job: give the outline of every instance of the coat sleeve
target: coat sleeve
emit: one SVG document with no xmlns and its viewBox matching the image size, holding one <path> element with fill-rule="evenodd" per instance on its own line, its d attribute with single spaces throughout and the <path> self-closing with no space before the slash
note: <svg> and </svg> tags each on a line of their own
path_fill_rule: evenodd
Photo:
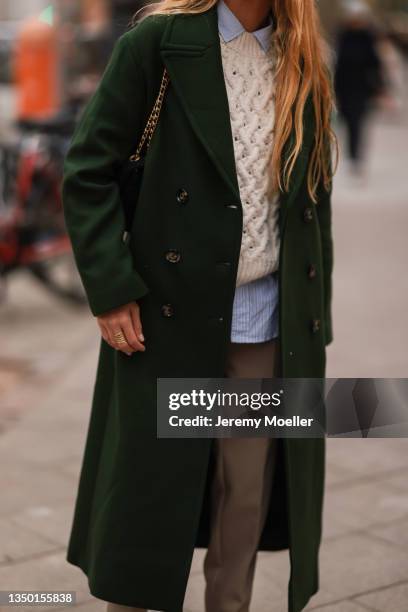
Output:
<svg viewBox="0 0 408 612">
<path fill-rule="evenodd" d="M 122 36 L 116 44 L 99 86 L 84 111 L 74 134 L 64 165 L 63 191 L 63 204 L 67 230 L 71 240 L 76 262 L 88 299 L 91 311 L 95 316 L 140 298 L 149 291 L 141 277 L 134 268 L 132 255 L 127 244 L 123 243 L 124 216 L 119 196 L 118 169 L 134 150 L 143 129 L 146 99 L 145 84 L 143 73 L 130 42 L 129 33 Z"/>
<path fill-rule="evenodd" d="M 321 187 L 319 201 L 316 208 L 320 229 L 323 264 L 324 303 L 324 322 L 325 344 L 327 345 L 331 343 L 333 339 L 332 318 L 331 306 L 332 298 L 332 275 L 334 259 L 333 252 L 332 225 L 332 207 L 331 202 L 332 188 L 328 191 Z"/>
</svg>

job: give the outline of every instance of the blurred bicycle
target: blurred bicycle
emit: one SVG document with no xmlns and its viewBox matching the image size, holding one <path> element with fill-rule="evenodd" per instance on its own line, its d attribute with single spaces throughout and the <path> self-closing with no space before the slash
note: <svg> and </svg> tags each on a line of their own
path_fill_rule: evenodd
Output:
<svg viewBox="0 0 408 612">
<path fill-rule="evenodd" d="M 80 279 L 75 266 L 69 239 L 65 228 L 61 196 L 61 185 L 63 160 L 73 126 L 73 117 L 62 115 L 52 120 L 20 123 L 21 139 L 17 146 L 6 146 L 0 149 L 0 283 L 3 287 L 4 296 L 5 279 L 16 270 L 26 269 L 48 290 L 57 296 L 75 304 L 84 304 L 86 300 Z"/>
</svg>

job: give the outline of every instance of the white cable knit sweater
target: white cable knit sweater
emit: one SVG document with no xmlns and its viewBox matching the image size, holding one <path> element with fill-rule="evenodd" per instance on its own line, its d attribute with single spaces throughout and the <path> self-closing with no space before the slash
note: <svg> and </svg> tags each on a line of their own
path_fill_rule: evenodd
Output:
<svg viewBox="0 0 408 612">
<path fill-rule="evenodd" d="M 229 104 L 237 175 L 243 209 L 243 233 L 236 285 L 238 286 L 266 275 L 277 269 L 279 253 L 278 214 L 279 199 L 277 193 L 272 193 L 270 165 L 273 141 L 274 107 L 274 52 L 272 43 L 266 54 L 252 34 L 244 32 L 226 44 L 220 35 L 223 68 Z"/>
</svg>

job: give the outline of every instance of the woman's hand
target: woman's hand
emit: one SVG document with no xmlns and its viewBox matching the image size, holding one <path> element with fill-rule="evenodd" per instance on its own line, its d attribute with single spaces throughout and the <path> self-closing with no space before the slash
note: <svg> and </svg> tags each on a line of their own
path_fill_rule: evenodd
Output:
<svg viewBox="0 0 408 612">
<path fill-rule="evenodd" d="M 97 317 L 97 321 L 103 338 L 114 349 L 119 350 L 130 356 L 134 352 L 145 351 L 144 339 L 140 317 L 140 310 L 139 305 L 135 302 L 130 303 L 109 311 Z"/>
</svg>

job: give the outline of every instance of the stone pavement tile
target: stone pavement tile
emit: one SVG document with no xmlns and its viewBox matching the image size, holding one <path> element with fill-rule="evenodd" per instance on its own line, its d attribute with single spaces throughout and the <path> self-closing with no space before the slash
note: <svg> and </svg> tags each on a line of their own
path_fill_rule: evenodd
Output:
<svg viewBox="0 0 408 612">
<path fill-rule="evenodd" d="M 0 566 L 9 563 L 17 561 L 41 554 L 53 552 L 60 547 L 49 539 L 24 528 L 23 526 L 15 524 L 9 519 L 0 518 Z"/>
<path fill-rule="evenodd" d="M 92 346 L 82 353 L 78 360 L 74 355 L 68 371 L 51 387 L 38 410 L 28 412 L 25 416 L 24 423 L 27 427 L 50 430 L 67 426 L 71 429 L 83 428 L 89 418 L 92 398 L 93 387 L 95 380 L 97 360 L 97 347 Z"/>
<path fill-rule="evenodd" d="M 324 541 L 320 554 L 320 591 L 316 594 L 313 604 L 317 606 L 353 598 L 369 591 L 382 588 L 399 581 L 406 580 L 408 573 L 408 552 L 391 547 L 388 543 L 370 537 L 364 534 L 354 534 Z M 392 610 L 384 609 L 380 612 L 395 612 Z"/>
<path fill-rule="evenodd" d="M 400 474 L 393 476 L 390 477 L 387 481 L 388 485 L 397 489 L 398 490 L 404 491 L 408 491 L 408 472 L 406 468 L 406 466 L 401 472 Z"/>
<path fill-rule="evenodd" d="M 14 563 L 0 567 L 0 584 L 3 590 L 46 591 L 76 591 L 78 602 L 85 602 L 91 598 L 85 577 L 79 569 L 67 563 L 64 551 L 53 554 L 47 554 L 18 563 Z M 18 606 L 18 612 L 32 612 L 33 606 Z M 35 606 L 36 611 L 43 610 L 50 611 L 50 606 Z M 10 608 L 4 606 L 4 612 L 10 612 Z"/>
<path fill-rule="evenodd" d="M 67 546 L 74 511 L 72 503 L 68 502 L 60 502 L 46 506 L 37 506 L 25 508 L 20 511 L 13 514 L 10 519 L 11 523 L 15 525 L 15 528 L 21 527 L 47 539 L 55 544 Z"/>
<path fill-rule="evenodd" d="M 50 433 L 46 431 L 30 429 L 29 424 L 18 427 L 8 432 L 0 441 L 0 457 L 7 455 L 10 457 L 16 457 L 19 461 L 26 462 L 31 465 L 41 466 L 58 465 L 64 462 L 67 457 L 72 457 L 73 454 L 81 455 L 82 451 L 83 436 L 76 431 L 72 431 L 62 428 L 56 431 Z"/>
<path fill-rule="evenodd" d="M 408 513 L 408 492 L 400 491 L 388 487 L 386 480 L 376 482 L 356 483 L 336 489 L 332 488 L 326 492 L 324 503 L 323 526 L 323 533 L 325 538 L 336 537 L 354 530 L 368 529 L 372 525 L 379 523 L 387 524 L 392 521 L 405 517 Z"/>
<path fill-rule="evenodd" d="M 331 604 L 320 606 L 316 606 L 311 602 L 304 610 L 304 612 L 311 612 L 315 610 L 323 612 L 367 612 L 368 608 L 360 605 L 354 601 L 346 600 L 338 601 Z"/>
<path fill-rule="evenodd" d="M 372 204 L 380 197 L 372 191 L 370 183 L 366 190 L 371 201 L 370 205 L 365 206 L 350 198 L 348 203 L 350 208 L 344 206 L 346 201 L 336 195 L 333 199 L 333 218 L 335 271 L 333 281 L 333 316 L 334 342 L 328 348 L 327 377 L 405 377 L 408 367 L 408 326 L 404 325 L 408 293 L 404 267 L 407 256 L 406 228 L 408 213 L 407 206 L 396 207 L 388 196 L 386 206 L 375 209 Z M 401 205 L 408 200 L 406 195 L 400 199 Z M 381 244 L 381 257 L 378 253 L 378 244 Z M 384 279 L 379 288 L 378 278 Z M 370 222 L 366 223 L 368 214 Z"/>
<path fill-rule="evenodd" d="M 191 612 L 202 612 L 203 609 L 205 581 L 202 572 L 194 572 L 196 573 L 191 573 L 189 578 L 184 605 L 185 609 Z"/>
<path fill-rule="evenodd" d="M 262 551 L 258 553 L 256 572 L 258 576 L 264 576 L 267 580 L 269 584 L 273 584 L 284 594 L 286 594 L 289 579 L 290 571 L 289 554 L 287 549 L 282 551 Z"/>
<path fill-rule="evenodd" d="M 89 343 L 89 339 L 95 328 L 95 323 L 87 308 L 74 308 L 63 301 L 55 299 L 28 275 L 23 271 L 13 275 L 10 280 L 7 300 L 0 304 L 0 310 L 1 316 L 0 323 L 2 342 L 1 352 L 7 356 L 16 358 L 27 357 L 34 362 L 34 367 L 41 373 L 54 373 L 70 359 L 71 353 L 80 349 L 85 350 Z"/>
<path fill-rule="evenodd" d="M 277 580 L 277 576 L 273 573 L 272 562 L 273 558 L 269 555 L 269 560 L 270 572 L 263 572 L 259 563 L 255 574 L 253 595 L 252 599 L 251 612 L 281 612 L 287 609 L 288 603 L 288 596 L 287 589 L 289 573 L 280 581 Z"/>
<path fill-rule="evenodd" d="M 349 439 L 351 438 L 335 439 L 331 438 L 327 440 L 327 460 L 330 465 L 335 465 L 347 469 L 357 477 L 375 478 L 380 477 L 382 473 L 389 477 L 392 470 L 402 470 L 407 467 L 408 447 L 408 439 L 394 438 Z"/>
<path fill-rule="evenodd" d="M 251 612 L 281 612 L 287 608 L 287 580 L 283 585 L 279 586 L 264 573 L 260 571 L 256 571 L 252 601 Z M 190 575 L 186 594 L 185 605 L 186 612 L 202 612 L 204 608 L 203 605 L 204 599 L 205 581 L 202 572 L 195 572 Z"/>
<path fill-rule="evenodd" d="M 96 369 L 99 334 L 95 322 L 87 309 L 78 310 L 56 301 L 26 278 L 17 276 L 11 282 L 11 294 L 6 303 L 0 306 L 0 333 L 2 340 L 0 351 L 0 376 L 5 372 L 20 378 L 3 393 L 0 384 L 0 428 L 4 424 L 4 429 L 9 430 L 15 426 L 10 417 L 15 414 L 18 419 L 30 422 L 33 428 L 37 422 L 40 428 L 47 419 L 65 427 L 75 422 L 82 426 L 81 411 L 90 404 L 93 380 Z"/>
<path fill-rule="evenodd" d="M 73 454 L 59 463 L 55 462 L 51 465 L 43 463 L 38 465 L 30 459 L 30 454 L 20 454 L 18 447 L 14 453 L 12 448 L 5 448 L 3 443 L 13 432 L 8 431 L 4 436 L 0 436 L 0 464 L 3 472 L 18 473 L 26 474 L 31 478 L 35 478 L 36 474 L 46 471 L 51 471 L 56 475 L 60 477 L 62 482 L 68 482 L 68 485 L 72 487 L 78 481 L 78 476 L 73 469 L 65 469 L 76 463 L 79 467 L 81 458 L 78 453 Z"/>
<path fill-rule="evenodd" d="M 393 521 L 386 525 L 373 527 L 367 530 L 367 532 L 374 537 L 382 538 L 392 544 L 405 550 L 408 550 L 408 515 L 402 521 Z M 407 611 L 408 609 L 408 600 L 407 602 Z"/>
<path fill-rule="evenodd" d="M 203 572 L 203 563 L 206 551 L 206 549 L 197 548 L 194 551 L 190 573 L 187 587 L 184 607 L 186 612 L 202 612 L 203 608 L 204 594 L 204 586 L 205 584 Z"/>
<path fill-rule="evenodd" d="M 75 483 L 78 483 L 80 473 L 81 465 L 81 461 L 82 457 L 74 456 L 64 460 L 63 464 L 58 466 L 58 471 L 74 479 Z"/>
<path fill-rule="evenodd" d="M 326 489 L 329 489 L 338 485 L 349 482 L 356 478 L 355 472 L 343 466 L 333 462 L 327 459 L 326 466 Z"/>
<path fill-rule="evenodd" d="M 289 578 L 289 565 L 287 551 L 277 552 L 260 552 L 258 556 L 254 584 L 253 603 L 251 607 L 251 612 L 281 612 L 287 606 L 287 586 Z M 205 553 L 205 549 L 195 549 L 185 601 L 186 610 L 193 612 L 202 612 L 205 583 L 202 569 Z"/>
<path fill-rule="evenodd" d="M 368 173 L 368 180 L 363 181 L 358 188 L 356 181 L 351 181 L 350 177 L 345 174 L 349 165 L 345 152 L 345 141 L 341 126 L 337 123 L 335 127 L 337 134 L 342 136 L 340 143 L 340 161 L 335 180 L 335 192 L 342 200 L 347 208 L 357 203 L 360 208 L 371 210 L 377 207 L 383 208 L 388 204 L 395 205 L 396 200 L 403 199 L 406 194 L 406 185 L 403 179 L 403 168 L 401 163 L 404 158 L 407 122 L 406 116 L 394 117 L 392 125 L 388 119 L 377 112 L 373 120 L 368 126 L 366 137 L 367 150 L 368 154 L 365 160 L 365 166 Z"/>
<path fill-rule="evenodd" d="M 88 601 L 82 602 L 64 611 L 66 612 L 106 612 L 107 603 L 105 601 L 94 598 L 92 598 Z M 48 610 L 48 612 L 62 612 L 61 608 L 56 608 L 51 610 Z"/>
<path fill-rule="evenodd" d="M 86 380 L 89 376 L 87 353 L 94 353 L 95 341 L 95 324 L 86 313 L 55 302 L 44 292 L 36 292 L 27 278 L 13 278 L 11 284 L 11 294 L 5 304 L 0 304 L 0 335 L 2 340 L 0 350 L 0 375 L 3 379 L 5 373 L 9 383 L 8 388 L 4 389 L 0 383 L 0 423 L 6 431 L 13 428 L 14 424 L 10 417 L 14 414 L 17 420 L 41 412 L 46 401 L 46 395 L 54 393 L 72 370 L 74 365 L 83 362 L 85 369 L 81 378 Z M 13 374 L 16 380 L 11 385 Z M 16 288 L 19 295 L 14 295 Z M 44 336 L 48 340 L 44 344 Z"/>
<path fill-rule="evenodd" d="M 190 576 L 191 575 L 199 573 L 202 573 L 203 567 L 204 558 L 206 553 L 206 549 L 200 548 L 196 548 L 194 551 L 191 568 L 190 572 Z"/>
<path fill-rule="evenodd" d="M 52 507 L 56 502 L 63 501 L 73 504 L 76 492 L 68 477 L 60 474 L 51 468 L 43 466 L 39 467 L 26 465 L 23 470 L 20 464 L 8 464 L 7 469 L 0 470 L 0 490 L 7 493 L 2 496 L 0 507 L 0 516 L 5 517 L 19 512 L 41 507 Z M 3 465 L 0 456 L 0 464 Z"/>
<path fill-rule="evenodd" d="M 357 598 L 356 601 L 366 606 L 370 609 L 380 612 L 407 612 L 408 608 L 408 582 L 404 582 L 403 584 L 394 585 L 387 588 L 375 591 Z"/>
<path fill-rule="evenodd" d="M 74 400 L 70 394 L 64 390 L 60 392 L 67 395 L 63 398 L 49 394 L 46 400 L 36 406 L 35 409 L 25 415 L 23 420 L 18 425 L 16 429 L 20 431 L 28 430 L 29 431 L 42 433 L 46 436 L 57 435 L 61 431 L 70 433 L 81 434 L 86 425 L 87 418 L 90 413 L 90 404 L 91 400 L 87 397 L 81 402 Z M 79 404 L 78 414 L 75 410 Z M 14 432 L 9 432 L 10 437 Z"/>
</svg>

